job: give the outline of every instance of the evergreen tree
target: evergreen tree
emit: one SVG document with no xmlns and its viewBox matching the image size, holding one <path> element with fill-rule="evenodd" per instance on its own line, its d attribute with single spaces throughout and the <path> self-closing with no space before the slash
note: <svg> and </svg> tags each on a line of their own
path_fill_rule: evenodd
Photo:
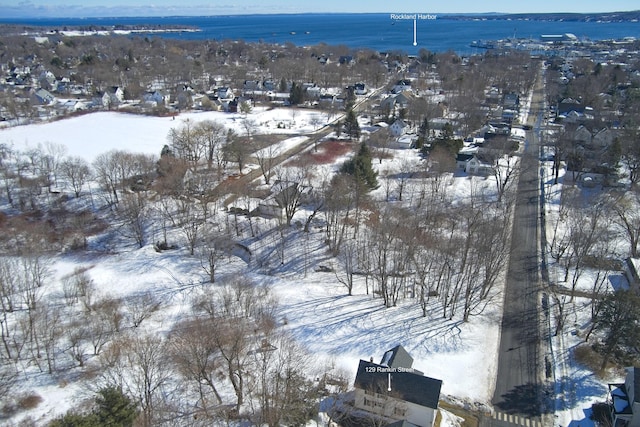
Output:
<svg viewBox="0 0 640 427">
<path fill-rule="evenodd" d="M 353 110 L 349 110 L 346 116 L 344 123 L 344 130 L 351 140 L 360 138 L 361 131 L 358 122 L 356 114 Z"/>
<path fill-rule="evenodd" d="M 99 390 L 96 399 L 96 407 L 91 413 L 81 414 L 71 411 L 49 423 L 49 427 L 131 427 L 137 416 L 137 409 L 135 403 L 119 389 L 115 387 L 107 387 Z"/>
<path fill-rule="evenodd" d="M 300 104 L 304 102 L 305 96 L 306 91 L 302 85 L 297 83 L 293 82 L 291 87 L 289 100 L 291 105 L 296 105 Z"/>
<path fill-rule="evenodd" d="M 162 149 L 160 155 L 160 157 L 164 157 L 167 156 L 171 157 L 175 157 L 175 156 L 173 151 L 169 145 L 165 144 Z"/>
<path fill-rule="evenodd" d="M 640 298 L 633 291 L 627 290 L 620 290 L 608 295 L 602 300 L 599 314 L 596 320 L 596 328 L 603 332 L 603 341 L 600 347 L 600 351 L 603 356 L 601 366 L 601 370 L 605 369 L 611 357 L 623 357 L 626 355 L 637 355 L 637 346 L 640 336 L 637 326 L 640 321 Z"/>
<path fill-rule="evenodd" d="M 353 86 L 349 86 L 346 91 L 345 104 L 345 109 L 348 110 L 352 110 L 356 100 L 355 91 Z"/>
<path fill-rule="evenodd" d="M 49 427 L 95 427 L 100 425 L 98 419 L 98 417 L 94 414 L 80 414 L 69 412 L 64 415 L 57 418 L 48 424 Z"/>
<path fill-rule="evenodd" d="M 416 143 L 416 148 L 420 149 L 424 146 L 427 141 L 428 136 L 430 129 L 428 119 L 425 117 L 422 122 L 419 128 L 418 133 L 418 139 Z"/>
<path fill-rule="evenodd" d="M 373 170 L 372 163 L 372 159 L 370 151 L 366 144 L 362 141 L 358 152 L 354 157 L 343 164 L 340 171 L 347 174 L 353 175 L 357 182 L 365 186 L 370 190 L 378 187 L 377 176 L 377 172 Z"/>
<path fill-rule="evenodd" d="M 95 413 L 99 420 L 101 426 L 110 427 L 131 427 L 137 416 L 137 410 L 136 406 L 128 396 L 124 394 L 121 390 L 115 387 L 108 387 L 100 389 L 96 398 L 97 408 Z"/>
</svg>

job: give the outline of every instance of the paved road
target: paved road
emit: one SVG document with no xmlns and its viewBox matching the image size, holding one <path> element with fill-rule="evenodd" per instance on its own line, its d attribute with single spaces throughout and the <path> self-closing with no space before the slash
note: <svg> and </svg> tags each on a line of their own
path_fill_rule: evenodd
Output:
<svg viewBox="0 0 640 427">
<path fill-rule="evenodd" d="M 539 185 L 538 138 L 535 130 L 527 132 L 527 137 L 521 163 L 522 167 L 518 185 L 509 265 L 505 290 L 505 298 L 496 386 L 492 402 L 495 410 L 494 418 L 488 423 L 495 426 L 518 424 L 523 425 L 538 425 L 541 421 L 544 386 L 542 379 L 544 375 L 544 364 L 541 359 L 539 310 L 540 294 L 538 243 L 539 197 Z M 535 125 L 541 114 L 543 95 L 541 78 L 534 93 L 529 123 Z M 495 414 L 503 414 L 504 418 L 498 418 Z M 522 422 L 512 422 L 513 418 Z"/>
</svg>

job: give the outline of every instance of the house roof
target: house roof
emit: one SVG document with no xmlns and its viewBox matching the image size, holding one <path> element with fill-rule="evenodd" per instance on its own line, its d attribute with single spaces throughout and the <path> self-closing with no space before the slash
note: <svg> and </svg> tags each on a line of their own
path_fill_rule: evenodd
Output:
<svg viewBox="0 0 640 427">
<path fill-rule="evenodd" d="M 408 124 L 401 119 L 397 119 L 392 125 L 397 127 L 404 128 L 408 126 Z"/>
<path fill-rule="evenodd" d="M 456 157 L 456 161 L 463 162 L 469 161 L 474 155 L 474 153 L 467 153 L 469 152 L 463 153 L 459 152 Z"/>
<path fill-rule="evenodd" d="M 414 373 L 408 370 L 401 370 L 361 360 L 358 369 L 355 381 L 355 387 L 364 390 L 369 390 L 376 393 L 386 395 L 425 407 L 437 409 L 442 383 L 442 381 Z M 388 391 L 389 377 L 391 378 L 391 391 Z"/>
<path fill-rule="evenodd" d="M 411 368 L 413 364 L 413 359 L 405 349 L 400 345 L 398 345 L 392 349 L 385 352 L 380 363 L 380 365 L 396 368 L 400 367 L 407 368 Z"/>
<path fill-rule="evenodd" d="M 400 420 L 387 425 L 386 427 L 418 427 L 418 426 L 405 420 Z"/>
<path fill-rule="evenodd" d="M 640 368 L 632 367 L 633 371 L 634 379 L 634 403 L 640 403 Z"/>
</svg>

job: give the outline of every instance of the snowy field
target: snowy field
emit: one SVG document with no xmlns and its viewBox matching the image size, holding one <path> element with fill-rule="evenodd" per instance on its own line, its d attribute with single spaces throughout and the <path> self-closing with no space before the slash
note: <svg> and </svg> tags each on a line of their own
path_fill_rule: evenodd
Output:
<svg viewBox="0 0 640 427">
<path fill-rule="evenodd" d="M 496 306 L 471 319 L 468 323 L 443 319 L 438 308 L 424 318 L 416 302 L 401 301 L 397 307 L 384 308 L 381 301 L 366 292 L 364 281 L 357 282 L 353 296 L 349 296 L 334 274 L 316 271 L 320 265 L 330 265 L 333 261 L 327 254 L 323 230 L 315 229 L 304 237 L 293 239 L 285 251 L 293 260 L 282 267 L 256 269 L 237 258 L 231 258 L 220 270 L 219 277 L 245 274 L 270 287 L 279 299 L 279 321 L 320 360 L 344 369 L 354 379 L 359 359 L 380 358 L 384 352 L 401 343 L 415 359 L 415 367 L 429 376 L 443 380 L 443 398 L 487 408 L 492 397 L 497 366 L 501 307 Z M 101 294 L 127 297 L 150 290 L 164 297 L 167 304 L 146 326 L 165 333 L 187 308 L 190 292 L 206 280 L 198 261 L 188 257 L 186 249 L 158 253 L 149 245 L 139 249 L 124 244 L 108 255 L 58 255 L 52 261 L 50 267 L 55 273 L 54 285 L 47 293 L 52 299 L 61 293 L 61 279 L 78 267 L 86 267 Z M 0 130 L 0 143 L 8 143 L 21 150 L 49 142 L 65 145 L 69 154 L 92 161 L 98 154 L 115 149 L 159 155 L 171 128 L 179 126 L 182 120 L 216 120 L 242 134 L 242 114 L 208 113 L 183 113 L 174 119 L 149 117 L 115 113 L 96 113 L 56 122 Z M 561 408 L 560 425 L 568 425 L 576 416 L 580 421 L 591 401 L 603 399 L 606 388 L 589 374 L 574 367 L 569 350 L 576 344 L 575 337 L 567 333 L 558 351 L 559 363 L 564 363 L 564 374 L 573 380 L 574 406 Z M 288 133 L 293 137 L 284 142 L 288 147 L 304 141 L 305 137 L 294 136 L 309 134 L 327 122 L 327 115 L 299 110 L 294 118 L 286 108 L 266 111 L 254 111 L 248 117 L 258 125 L 260 133 Z M 37 391 L 44 400 L 36 409 L 24 414 L 37 419 L 54 417 L 73 406 L 74 398 L 87 392 L 81 382 L 68 385 L 43 375 L 25 376 L 24 389 Z M 447 180 L 447 191 L 463 199 L 479 188 L 496 188 L 493 178 L 472 178 L 462 175 Z M 393 158 L 373 162 L 380 176 L 401 170 L 408 163 L 421 162 L 415 150 L 390 150 Z M 272 238 L 266 231 L 273 226 L 265 221 L 255 226 L 265 231 L 265 239 Z M 258 254 L 265 243 L 256 242 L 249 249 Z M 375 193 L 376 198 L 384 199 L 384 182 Z"/>
<path fill-rule="evenodd" d="M 195 122 L 208 120 L 217 121 L 240 135 L 244 134 L 243 122 L 246 117 L 242 114 L 215 112 L 194 112 L 182 113 L 174 119 L 170 117 L 156 117 L 113 112 L 98 112 L 52 122 L 0 129 L 0 144 L 12 145 L 17 149 L 23 150 L 50 143 L 67 146 L 67 154 L 82 157 L 91 162 L 97 155 L 113 149 L 159 156 L 163 146 L 168 143 L 169 131 L 173 128 L 179 128 L 186 119 Z M 293 117 L 288 109 L 279 108 L 269 110 L 256 108 L 246 119 L 251 121 L 260 129 L 260 133 L 299 134 L 311 133 L 327 123 L 327 115 L 316 111 L 299 109 Z"/>
</svg>

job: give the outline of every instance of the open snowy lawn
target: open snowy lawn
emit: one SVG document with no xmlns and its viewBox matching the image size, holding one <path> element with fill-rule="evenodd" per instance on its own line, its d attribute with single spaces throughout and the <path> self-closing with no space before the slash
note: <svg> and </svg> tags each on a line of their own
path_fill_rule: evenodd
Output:
<svg viewBox="0 0 640 427">
<path fill-rule="evenodd" d="M 216 112 L 189 112 L 180 114 L 174 119 L 170 117 L 155 117 L 113 112 L 98 112 L 52 122 L 0 129 L 0 144 L 12 145 L 17 149 L 24 150 L 48 143 L 60 144 L 67 147 L 67 154 L 81 157 L 90 162 L 98 155 L 110 150 L 124 150 L 132 152 L 159 155 L 163 146 L 168 143 L 168 133 L 173 128 L 179 128 L 186 119 L 195 122 L 207 120 L 217 121 L 241 135 L 246 134 L 242 123 L 245 119 L 253 122 L 259 133 L 295 134 L 310 133 L 326 123 L 327 116 L 320 111 L 297 109 L 293 117 L 290 109 L 279 108 L 270 110 L 257 108 L 245 118 L 243 114 Z M 317 127 L 312 124 L 313 118 L 319 120 Z"/>
</svg>

